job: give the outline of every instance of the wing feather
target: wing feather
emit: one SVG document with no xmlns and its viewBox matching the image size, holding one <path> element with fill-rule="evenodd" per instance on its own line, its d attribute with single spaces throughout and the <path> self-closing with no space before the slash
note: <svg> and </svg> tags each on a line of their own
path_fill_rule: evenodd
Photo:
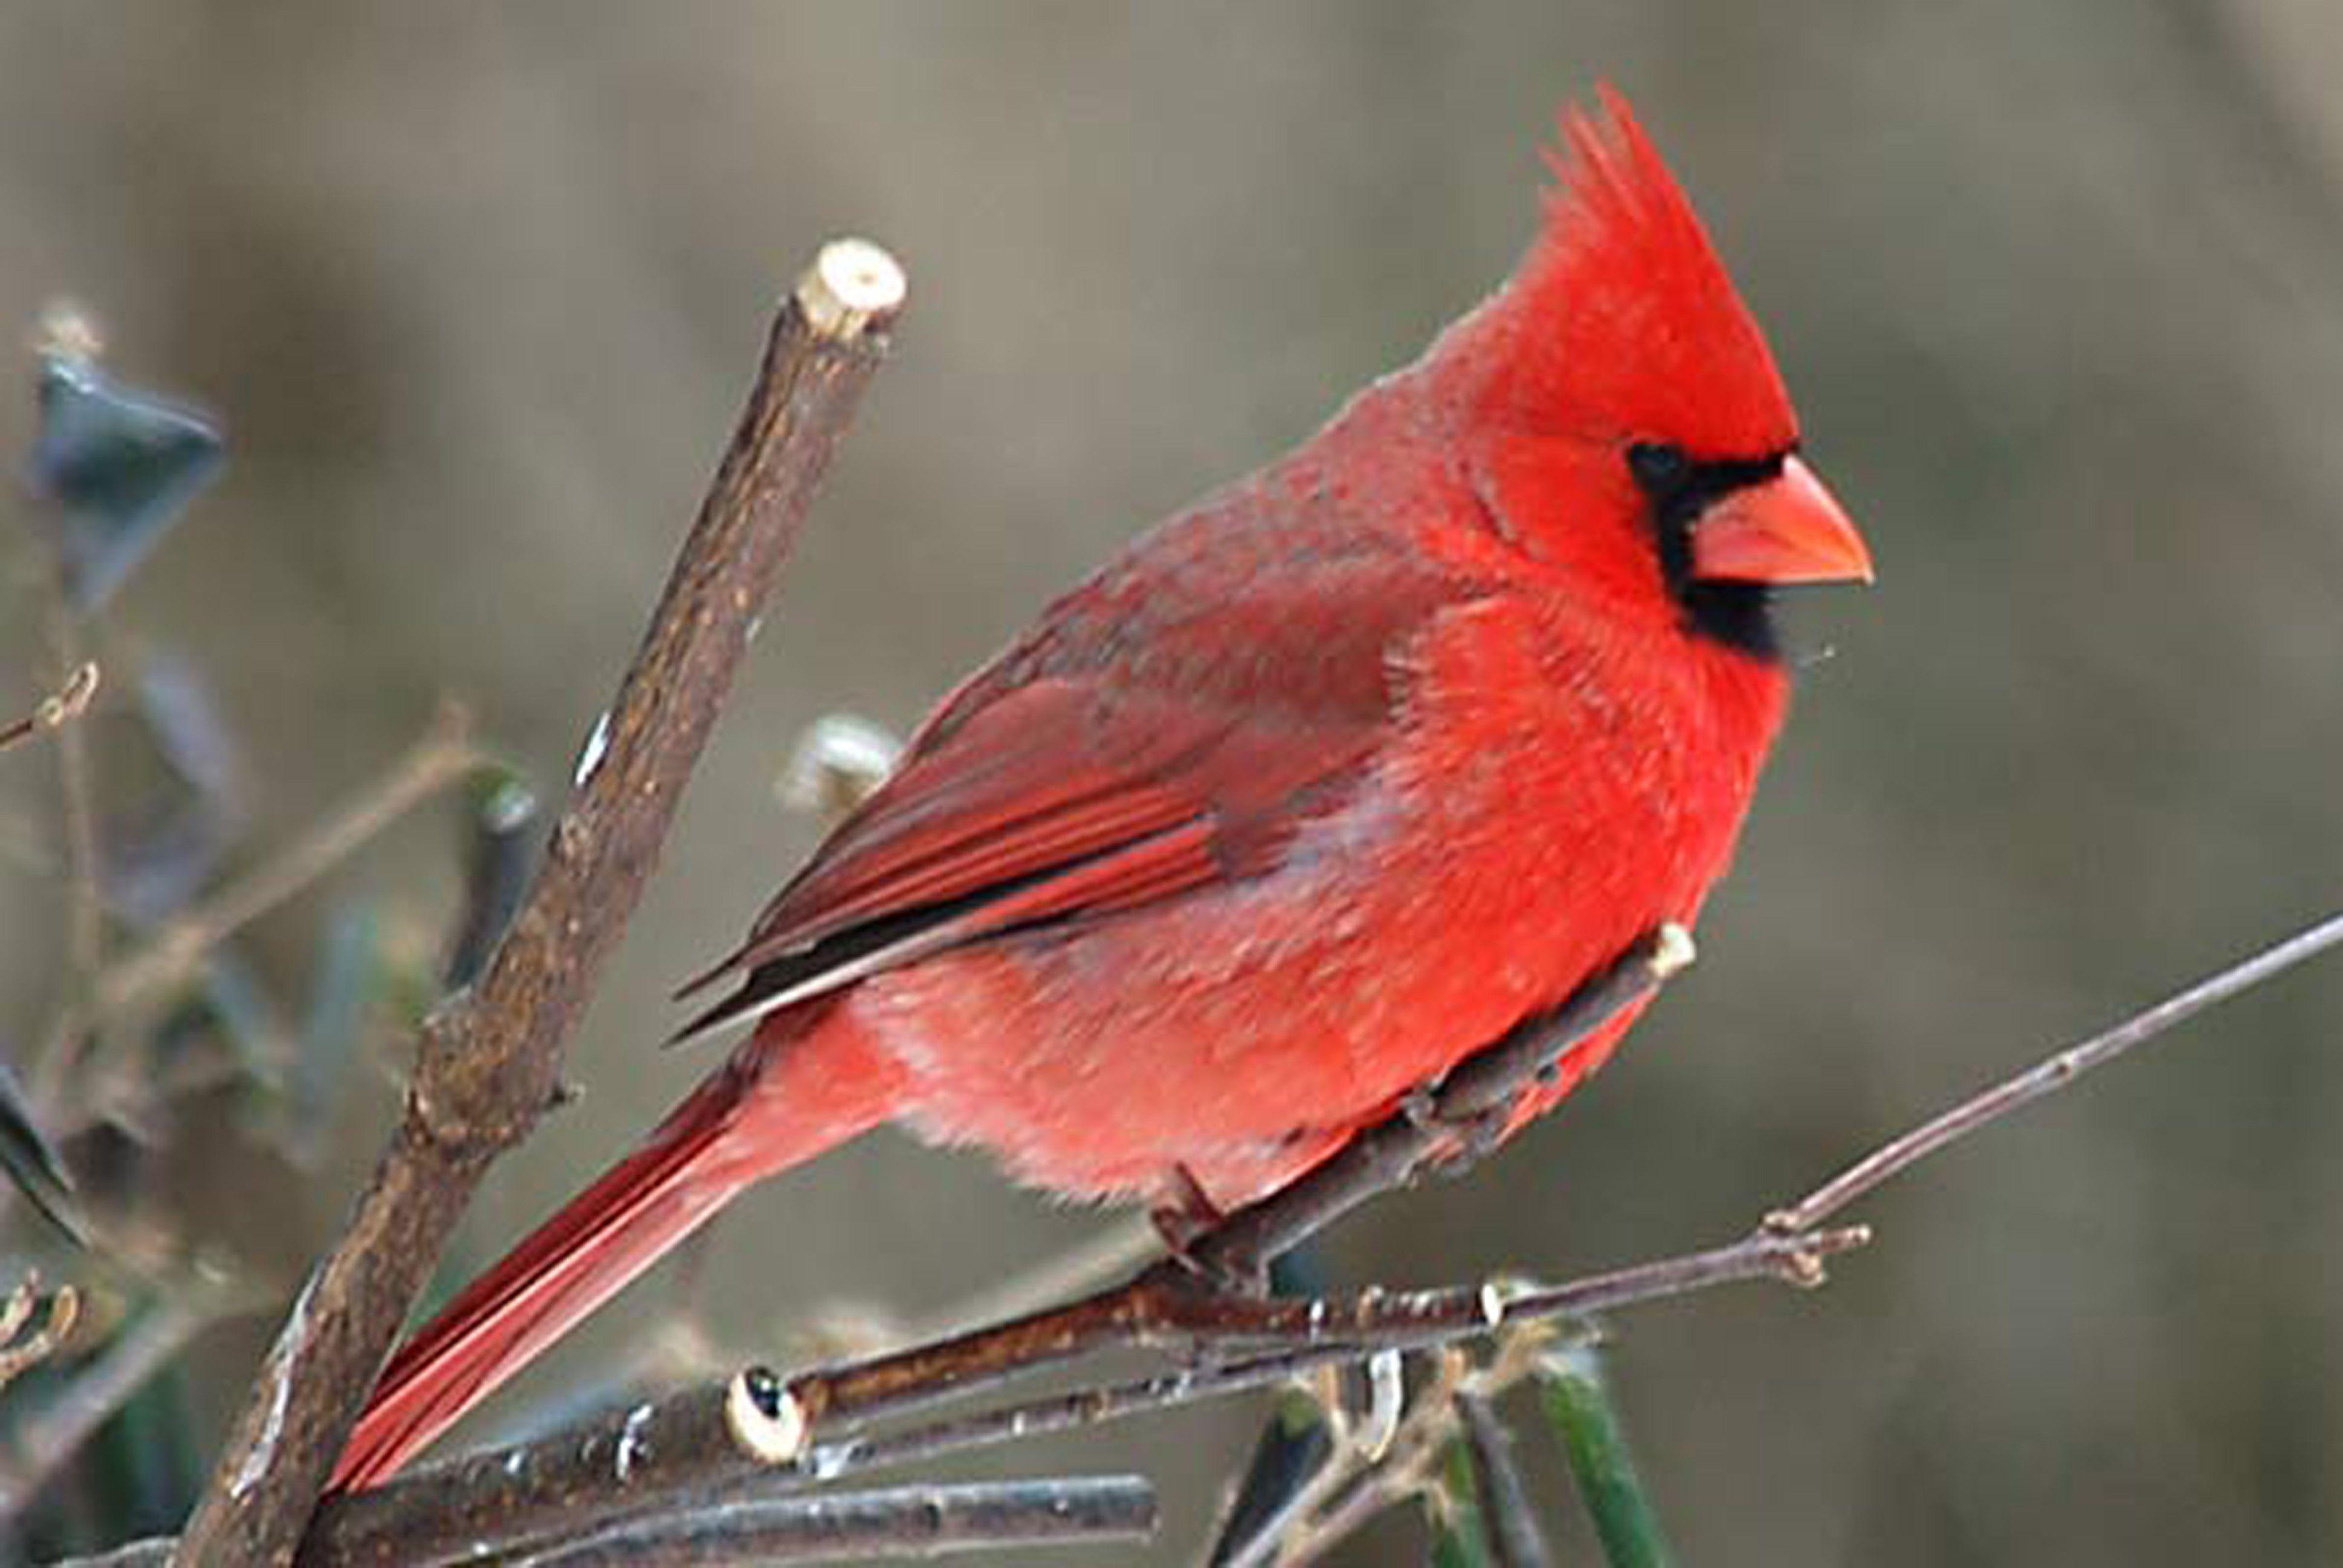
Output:
<svg viewBox="0 0 2343 1568">
<path fill-rule="evenodd" d="M 1111 916 L 1197 887 L 1271 870 L 1303 823 L 1342 806 L 1390 733 L 1402 648 L 1437 608 L 1460 597 L 1458 585 L 1402 553 L 1347 541 L 1341 558 L 1299 535 L 1290 557 L 1252 558 L 1228 580 L 1214 580 L 1184 558 L 1091 585 L 1059 603 L 1033 633 L 963 687 L 922 727 L 896 773 L 850 817 L 762 912 L 739 948 L 683 988 L 688 996 L 732 977 L 738 987 L 691 1020 L 677 1038 L 801 1002 L 939 952 L 1057 922 Z M 1192 546 L 1175 528 L 1147 547 L 1160 556 Z"/>
</svg>

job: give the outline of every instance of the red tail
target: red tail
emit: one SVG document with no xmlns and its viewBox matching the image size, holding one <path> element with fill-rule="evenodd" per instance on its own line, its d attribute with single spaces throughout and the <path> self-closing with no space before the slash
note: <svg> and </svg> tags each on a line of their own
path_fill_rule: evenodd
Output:
<svg viewBox="0 0 2343 1568">
<path fill-rule="evenodd" d="M 801 1012 L 776 1016 L 739 1050 L 727 1070 L 709 1079 L 669 1115 L 642 1147 L 614 1166 L 466 1289 L 393 1355 L 333 1473 L 332 1490 L 360 1490 L 387 1477 L 507 1379 L 714 1214 L 740 1189 L 825 1152 L 884 1121 L 891 1109 L 886 1071 L 863 1052 L 850 1027 L 822 1030 Z"/>
</svg>

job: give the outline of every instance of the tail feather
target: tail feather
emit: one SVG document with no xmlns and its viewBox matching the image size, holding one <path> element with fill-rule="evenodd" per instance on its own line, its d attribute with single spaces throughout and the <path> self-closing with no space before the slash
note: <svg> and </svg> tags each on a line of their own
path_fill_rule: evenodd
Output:
<svg viewBox="0 0 2343 1568">
<path fill-rule="evenodd" d="M 610 1169 L 462 1292 L 392 1356 L 332 1475 L 333 1491 L 358 1490 L 384 1480 L 487 1395 L 713 1215 L 742 1188 L 844 1142 L 886 1119 L 887 1094 L 858 1050 L 812 1050 L 813 1039 L 772 1040 L 771 1026 L 679 1105 L 641 1147 Z"/>
</svg>

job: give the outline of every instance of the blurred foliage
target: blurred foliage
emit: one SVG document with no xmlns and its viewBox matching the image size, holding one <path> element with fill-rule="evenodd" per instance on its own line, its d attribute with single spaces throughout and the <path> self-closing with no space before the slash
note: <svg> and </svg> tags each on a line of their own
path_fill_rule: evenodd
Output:
<svg viewBox="0 0 2343 1568">
<path fill-rule="evenodd" d="M 0 1068 L 0 1166 L 37 1209 L 93 1251 L 70 1262 L 100 1307 L 93 1323 L 38 1358 L 0 1418 L 0 1546 L 51 1553 L 83 1551 L 177 1524 L 206 1473 L 196 1369 L 184 1355 L 216 1321 L 274 1301 L 247 1280 L 222 1281 L 171 1180 L 173 1168 L 245 1160 L 246 1181 L 315 1167 L 328 1142 L 347 1085 L 400 964 L 372 901 L 344 902 L 324 923 L 302 1026 L 289 1027 L 277 980 L 247 954 L 241 925 L 267 900 L 200 904 L 219 893 L 246 819 L 242 766 L 230 725 L 193 661 L 164 645 L 126 646 L 128 701 L 65 716 L 25 733 L 84 726 L 96 737 L 58 776 L 65 794 L 86 789 L 95 859 L 68 866 L 111 920 L 85 970 L 65 976 L 31 1092 Z M 221 441 L 211 425 L 173 402 L 111 379 L 96 363 L 95 329 L 80 315 L 53 316 L 38 359 L 39 423 L 26 472 L 55 597 L 50 618 L 59 657 L 107 630 L 94 618 L 221 466 Z M 518 772 L 499 768 L 474 789 L 462 858 L 472 872 L 457 941 L 485 954 L 503 932 L 530 859 L 535 802 Z M 123 987 L 108 963 L 109 937 L 147 941 L 178 980 L 152 1008 L 106 1010 Z M 96 1226 L 82 1220 L 52 1125 L 83 1131 L 83 1162 L 103 1176 Z M 367 832 L 307 854 L 274 898 L 297 893 L 364 840 Z M 26 1279 L 45 1249 L 36 1234 L 0 1250 L 0 1261 Z M 414 963 L 408 993 L 437 987 Z"/>
<path fill-rule="evenodd" d="M 1598 1343 L 1589 1336 L 1553 1346 L 1540 1359 L 1537 1382 L 1545 1416 L 1568 1456 L 1571 1471 L 1611 1568 L 1666 1568 L 1674 1561 L 1635 1465 L 1602 1363 Z"/>
<path fill-rule="evenodd" d="M 1426 1493 L 1423 1503 L 1431 1537 L 1430 1560 L 1434 1568 L 1494 1568 L 1488 1524 L 1483 1510 L 1481 1481 L 1469 1445 L 1460 1440 L 1448 1444 L 1436 1485 Z"/>
<path fill-rule="evenodd" d="M 43 354 L 38 386 L 41 420 L 28 470 L 35 491 L 56 504 L 55 532 L 67 595 L 75 610 L 85 613 L 102 605 L 185 513 L 195 496 L 218 474 L 223 459 L 222 437 L 201 414 L 108 379 L 87 357 L 87 344 L 69 341 Z"/>
<path fill-rule="evenodd" d="M 223 715 L 208 684 L 192 659 L 166 649 L 143 649 L 130 684 L 135 706 L 97 716 L 97 768 L 107 787 L 102 810 L 100 889 L 110 910 L 130 927 L 151 930 L 185 908 L 215 877 L 246 824 L 243 769 Z"/>
<path fill-rule="evenodd" d="M 0 1061 L 0 1168 L 17 1190 L 51 1222 L 77 1244 L 85 1238 L 85 1228 L 73 1205 L 70 1177 L 55 1145 L 42 1127 L 15 1073 Z"/>
</svg>

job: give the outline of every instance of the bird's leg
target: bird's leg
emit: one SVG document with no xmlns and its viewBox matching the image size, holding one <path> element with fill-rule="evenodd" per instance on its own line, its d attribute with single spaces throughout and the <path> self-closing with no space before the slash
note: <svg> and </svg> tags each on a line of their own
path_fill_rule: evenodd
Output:
<svg viewBox="0 0 2343 1568">
<path fill-rule="evenodd" d="M 1516 1115 L 1519 1094 L 1509 1095 L 1488 1103 L 1457 1105 L 1445 1102 L 1440 1082 L 1417 1087 L 1406 1099 L 1402 1108 L 1411 1122 L 1437 1135 L 1439 1141 L 1411 1171 L 1409 1179 L 1433 1169 L 1451 1177 L 1473 1167 L 1502 1143 Z"/>
<path fill-rule="evenodd" d="M 1185 1163 L 1174 1163 L 1166 1176 L 1163 1199 L 1149 1211 L 1149 1219 L 1164 1242 L 1171 1261 L 1190 1279 L 1212 1290 L 1252 1298 L 1266 1293 L 1266 1271 L 1247 1271 L 1219 1265 L 1196 1254 L 1193 1244 L 1223 1222 L 1227 1214 L 1214 1202 Z"/>
<path fill-rule="evenodd" d="M 1197 1267 L 1190 1252 L 1193 1242 L 1225 1219 L 1224 1211 L 1214 1202 L 1185 1163 L 1174 1163 L 1166 1174 L 1162 1197 L 1149 1211 L 1149 1218 L 1172 1257 L 1185 1266 Z"/>
</svg>

